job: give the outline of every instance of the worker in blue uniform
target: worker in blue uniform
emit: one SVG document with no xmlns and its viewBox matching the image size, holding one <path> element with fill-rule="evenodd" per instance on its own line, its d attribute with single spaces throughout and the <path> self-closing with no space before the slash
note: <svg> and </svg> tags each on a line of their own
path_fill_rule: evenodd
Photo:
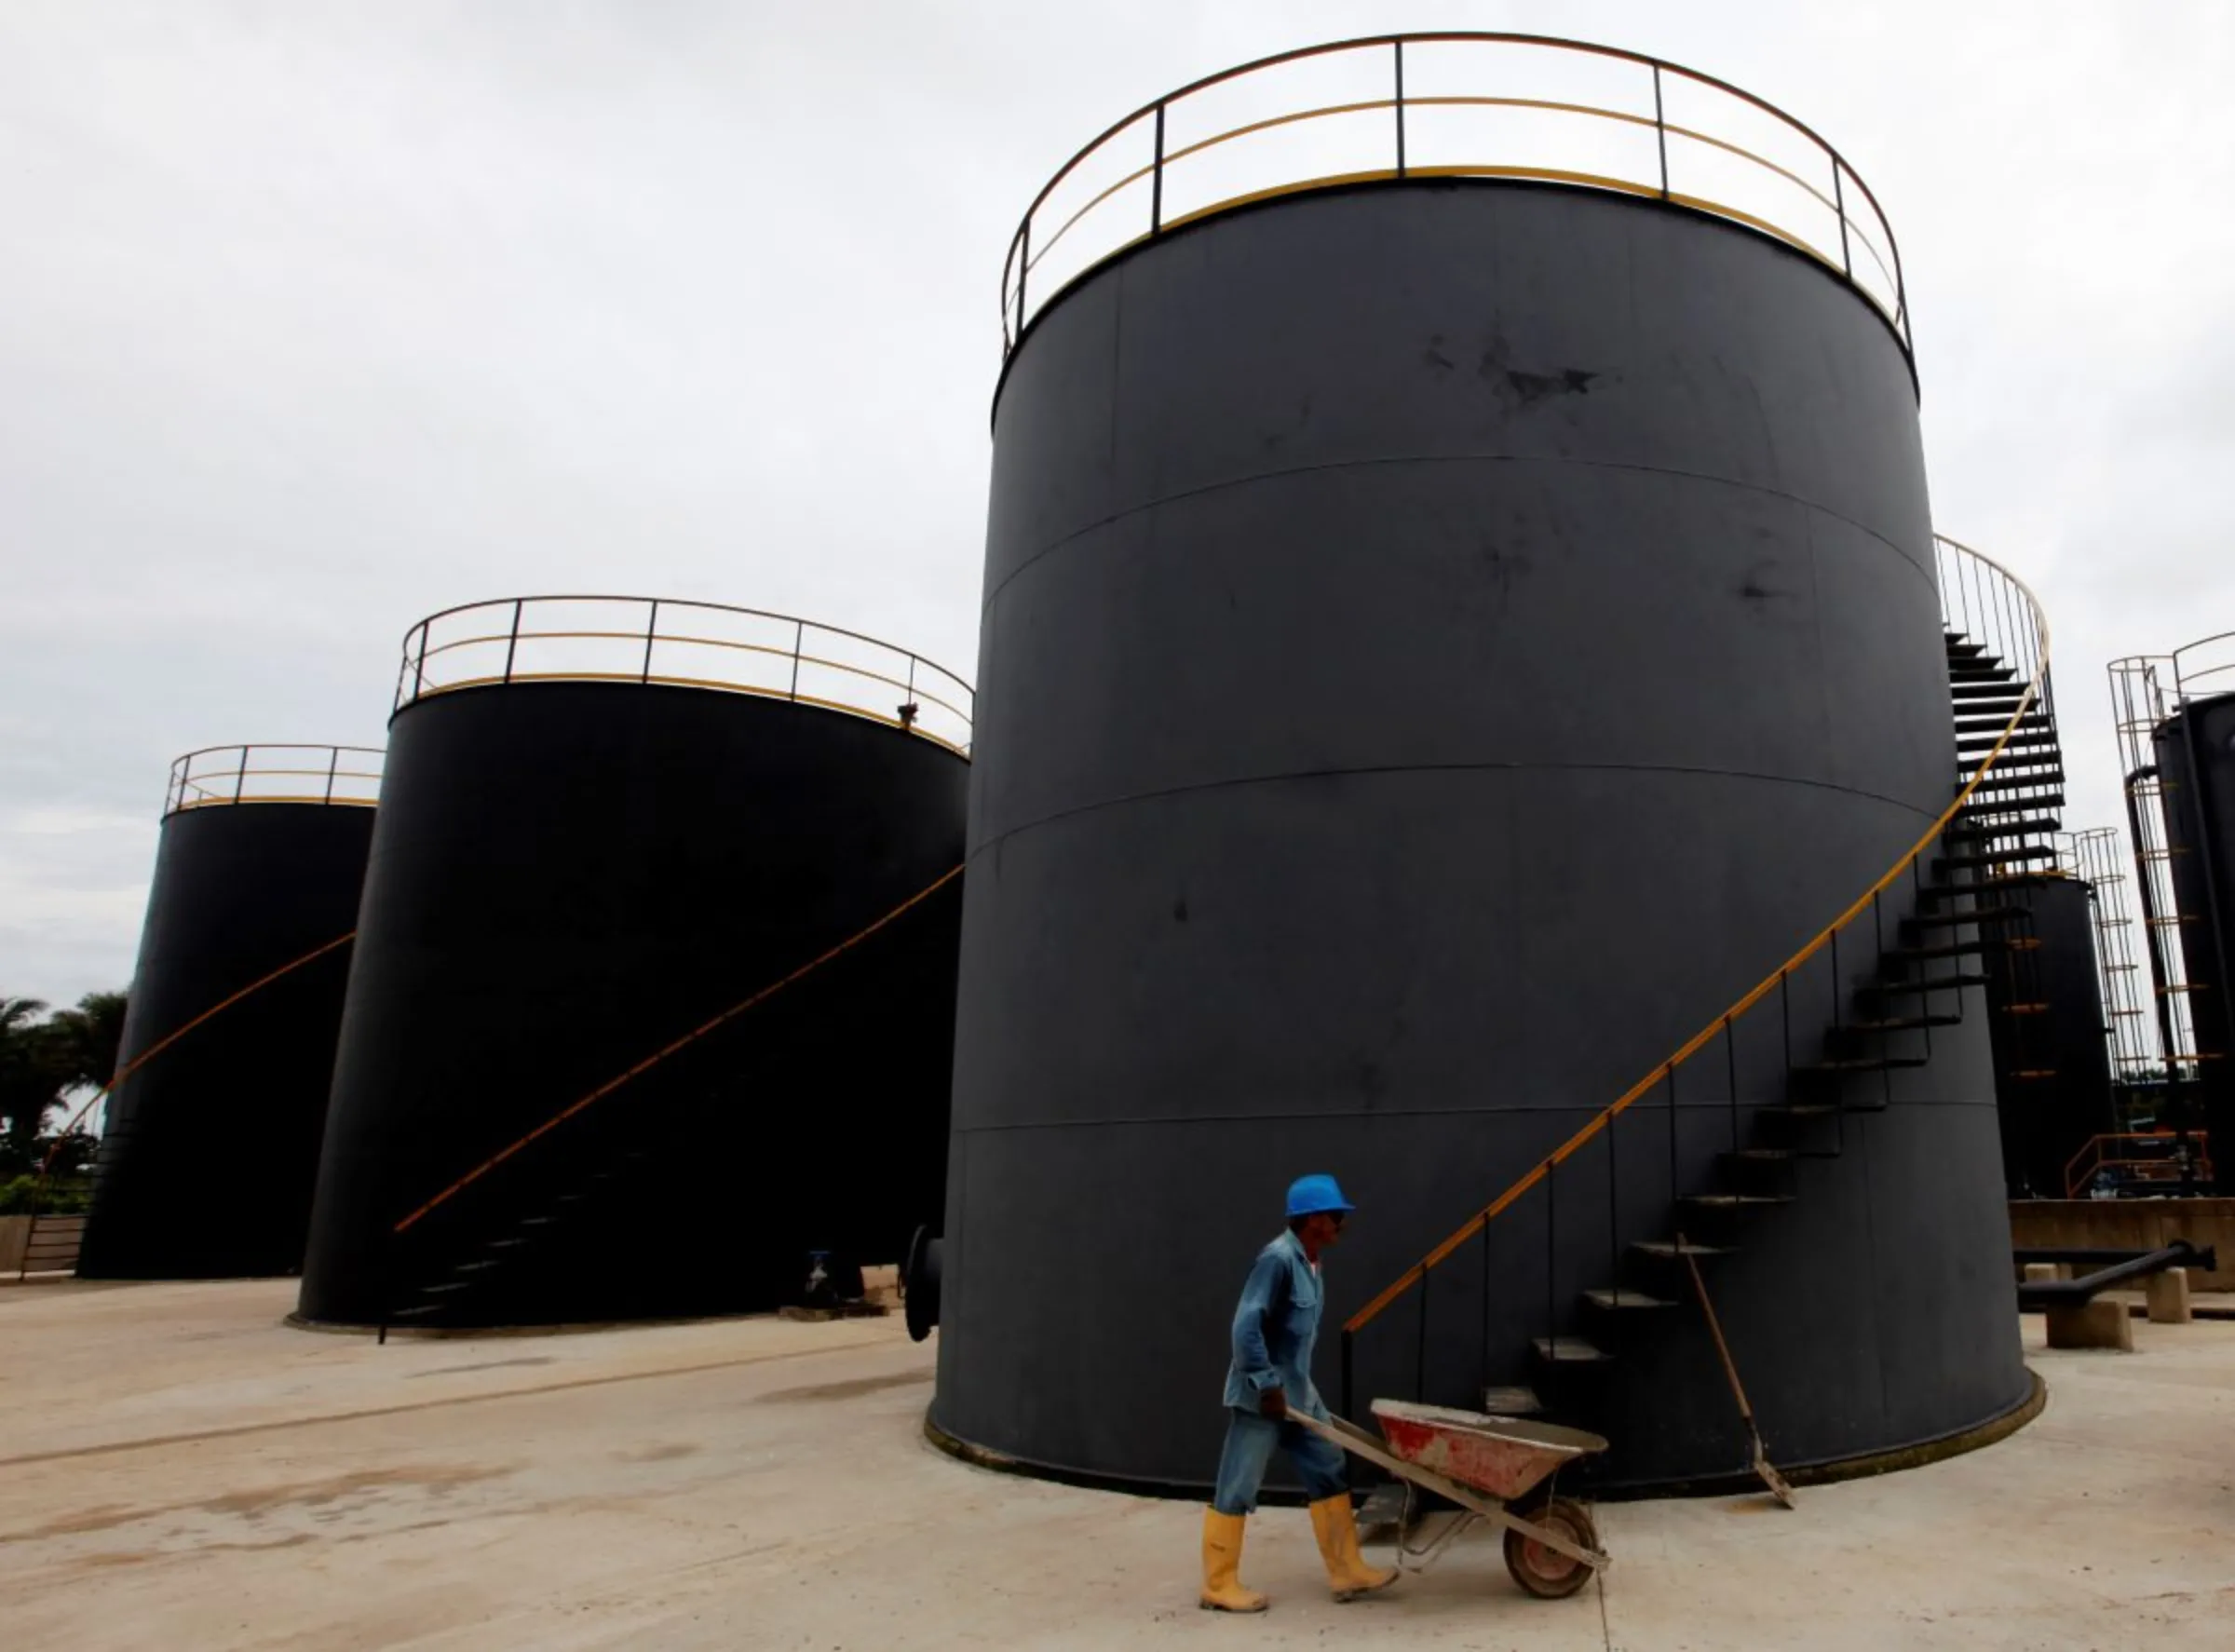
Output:
<svg viewBox="0 0 2235 1652">
<path fill-rule="evenodd" d="M 1351 1206 L 1331 1174 L 1297 1178 L 1287 1193 L 1288 1229 L 1260 1252 L 1245 1283 L 1232 1325 L 1232 1361 L 1224 1389 L 1228 1426 L 1212 1504 L 1204 1513 L 1202 1607 L 1231 1612 L 1262 1612 L 1267 1598 L 1242 1586 L 1239 1578 L 1244 1527 L 1276 1444 L 1288 1454 L 1309 1496 L 1312 1524 L 1336 1600 L 1348 1601 L 1396 1581 L 1396 1572 L 1368 1565 L 1361 1553 L 1346 1476 L 1343 1450 L 1291 1420 L 1295 1412 L 1324 1419 L 1329 1415 L 1309 1374 L 1323 1304 L 1320 1257 L 1339 1237 Z"/>
</svg>

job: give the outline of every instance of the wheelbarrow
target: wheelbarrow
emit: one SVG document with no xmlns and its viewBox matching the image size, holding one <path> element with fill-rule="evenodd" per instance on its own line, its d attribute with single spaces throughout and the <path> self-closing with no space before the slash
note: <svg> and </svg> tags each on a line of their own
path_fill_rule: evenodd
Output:
<svg viewBox="0 0 2235 1652">
<path fill-rule="evenodd" d="M 1608 1442 L 1597 1435 L 1558 1426 L 1390 1400 L 1375 1400 L 1371 1408 L 1384 1433 L 1380 1440 L 1339 1416 L 1323 1420 L 1292 1410 L 1289 1419 L 1407 1483 L 1408 1514 L 1415 1486 L 1427 1489 L 1456 1505 L 1461 1512 L 1432 1542 L 1417 1551 L 1399 1543 L 1399 1564 L 1424 1572 L 1462 1531 L 1483 1520 L 1503 1529 L 1505 1564 L 1518 1586 L 1536 1597 L 1552 1599 L 1571 1595 L 1612 1563 L 1601 1550 L 1591 1515 L 1579 1503 L 1538 1490 L 1567 1461 L 1605 1450 Z"/>
</svg>

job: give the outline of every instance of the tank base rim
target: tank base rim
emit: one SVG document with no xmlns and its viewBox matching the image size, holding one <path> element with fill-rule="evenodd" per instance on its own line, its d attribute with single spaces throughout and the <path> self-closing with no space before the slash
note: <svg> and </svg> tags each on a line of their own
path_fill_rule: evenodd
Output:
<svg viewBox="0 0 2235 1652">
<path fill-rule="evenodd" d="M 427 1340 L 555 1335 L 703 1324 L 777 1317 L 771 1311 L 522 1324 L 499 1323 L 481 1326 L 400 1325 L 391 1322 L 385 1330 L 388 1338 Z M 292 1310 L 281 1318 L 287 1328 L 323 1334 L 377 1336 L 384 1328 L 371 1320 L 311 1319 Z"/>
<path fill-rule="evenodd" d="M 2049 1394 L 2044 1379 L 2028 1366 L 2026 1391 L 2014 1404 L 1981 1421 L 1927 1440 L 1854 1456 L 1776 1466 L 1795 1486 L 1819 1485 L 1871 1477 L 1943 1461 L 2000 1442 L 2039 1416 Z M 1022 1458 L 960 1438 L 937 1424 L 928 1407 L 923 1423 L 924 1435 L 933 1446 L 974 1467 L 1088 1489 L 1147 1496 L 1208 1500 L 1211 1481 L 1172 1481 L 1069 1468 Z M 1676 1480 L 1622 1483 L 1592 1486 L 1590 1494 L 1595 1500 L 1620 1501 L 1650 1498 L 1722 1496 L 1759 1490 L 1760 1483 L 1750 1469 L 1724 1474 Z M 1259 1501 L 1266 1506 L 1300 1506 L 1307 1500 L 1300 1490 L 1267 1487 Z"/>
</svg>

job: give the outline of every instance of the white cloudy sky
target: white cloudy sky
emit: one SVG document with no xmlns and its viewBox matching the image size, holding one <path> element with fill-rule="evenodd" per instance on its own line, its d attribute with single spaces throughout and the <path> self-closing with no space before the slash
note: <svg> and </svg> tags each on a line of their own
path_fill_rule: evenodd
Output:
<svg viewBox="0 0 2235 1652">
<path fill-rule="evenodd" d="M 1018 213 L 1050 169 L 1110 118 L 1197 74 L 1292 45 L 1402 27 L 1523 29 L 1619 43 L 1721 74 L 1795 112 L 1839 144 L 1885 201 L 1906 255 L 1939 525 L 2008 560 L 2043 592 L 2055 623 L 2079 825 L 2116 813 L 2103 662 L 2235 625 L 2226 456 L 2235 437 L 2235 8 L 2221 5 L 1483 3 L 773 5 L 737 0 L 9 0 L 0 16 L 0 991 L 67 999 L 129 975 L 168 760 L 185 749 L 240 738 L 379 743 L 400 632 L 425 612 L 471 598 L 561 589 L 660 591 L 802 612 L 890 638 L 968 671 L 973 661 L 999 263 Z"/>
</svg>

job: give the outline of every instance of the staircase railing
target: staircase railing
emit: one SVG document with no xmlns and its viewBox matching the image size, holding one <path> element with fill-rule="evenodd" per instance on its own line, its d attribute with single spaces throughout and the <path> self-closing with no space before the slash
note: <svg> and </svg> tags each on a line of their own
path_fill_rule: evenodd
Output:
<svg viewBox="0 0 2235 1652">
<path fill-rule="evenodd" d="M 1428 1352 L 1428 1293 L 1432 1274 L 1478 1236 L 1484 1241 L 1484 1291 L 1487 1294 L 1489 1226 L 1536 1188 L 1544 1187 L 1547 1216 L 1547 1334 L 1558 1347 L 1557 1173 L 1593 1142 L 1605 1142 L 1610 1253 L 1619 1258 L 1622 1240 L 1614 1126 L 1646 1097 L 1665 1091 L 1671 1198 L 1679 1198 L 1677 1088 L 1682 1069 L 1710 1049 L 1719 1049 L 1728 1078 L 1733 1150 L 1741 1144 L 1735 1029 L 1741 1019 L 1775 997 L 1780 1005 L 1788 1068 L 1792 1045 L 1791 985 L 1804 966 L 1827 954 L 1835 981 L 1834 1026 L 1842 1015 L 1845 979 L 1839 966 L 1842 939 L 1867 916 L 1874 959 L 1884 948 L 1884 897 L 1906 876 L 1921 895 L 1921 860 L 1967 810 L 1976 819 L 2021 815 L 2028 800 L 1976 806 L 1971 801 L 2030 716 L 2052 732 L 2049 633 L 2039 599 L 2018 576 L 1969 546 L 1935 535 L 1944 627 L 2024 678 L 2019 699 L 1947 806 L 1894 863 L 1809 941 L 1464 1222 L 1344 1322 L 1340 1342 L 1342 1406 L 1350 1413 L 1355 1338 L 1416 1289 L 1421 1295 L 1415 1389 L 1425 1392 Z"/>
</svg>

